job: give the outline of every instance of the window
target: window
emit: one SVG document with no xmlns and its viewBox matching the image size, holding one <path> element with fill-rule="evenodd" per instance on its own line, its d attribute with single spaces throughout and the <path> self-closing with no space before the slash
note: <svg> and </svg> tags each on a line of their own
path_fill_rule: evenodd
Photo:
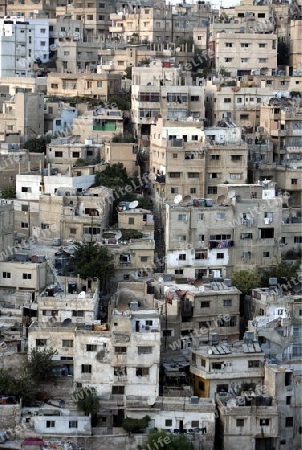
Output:
<svg viewBox="0 0 302 450">
<path fill-rule="evenodd" d="M 236 419 L 236 426 L 239 427 L 244 427 L 244 419 Z"/>
<path fill-rule="evenodd" d="M 29 208 L 30 207 L 26 204 L 22 204 L 21 207 L 21 211 L 26 212 L 28 212 Z"/>
<path fill-rule="evenodd" d="M 230 179 L 235 179 L 240 180 L 241 178 L 241 173 L 230 173 Z"/>
<path fill-rule="evenodd" d="M 205 389 L 205 385 L 203 381 L 199 381 L 199 385 L 198 386 L 199 390 L 204 391 Z"/>
<path fill-rule="evenodd" d="M 264 43 L 259 43 L 258 46 L 259 44 L 259 48 L 265 48 L 266 46 L 266 44 Z"/>
<path fill-rule="evenodd" d="M 292 397 L 290 396 L 286 396 L 286 405 L 291 405 L 291 401 Z"/>
<path fill-rule="evenodd" d="M 190 194 L 196 194 L 196 188 L 190 188 Z"/>
<path fill-rule="evenodd" d="M 247 63 L 249 60 L 249 58 L 241 58 L 241 63 Z"/>
<path fill-rule="evenodd" d="M 129 217 L 128 220 L 128 224 L 132 224 L 130 225 L 134 224 L 134 218 L 133 217 Z"/>
<path fill-rule="evenodd" d="M 240 233 L 240 239 L 251 239 L 253 238 L 253 234 L 251 233 Z"/>
<path fill-rule="evenodd" d="M 73 347 L 73 340 L 62 340 L 62 347 L 66 347 L 70 348 Z"/>
<path fill-rule="evenodd" d="M 208 252 L 206 251 L 196 251 L 195 254 L 195 260 L 200 260 L 207 259 L 208 257 Z"/>
<path fill-rule="evenodd" d="M 168 337 L 172 336 L 172 331 L 170 330 L 163 330 L 163 335 L 164 337 Z"/>
<path fill-rule="evenodd" d="M 237 98 L 237 103 L 242 103 L 242 98 L 238 97 L 240 98 Z M 241 116 L 240 117 L 241 119 Z"/>
<path fill-rule="evenodd" d="M 224 98 L 224 103 L 231 103 L 231 98 Z"/>
<path fill-rule="evenodd" d="M 248 368 L 259 368 L 261 367 L 261 363 L 260 360 L 249 360 L 248 363 Z"/>
<path fill-rule="evenodd" d="M 233 162 L 236 161 L 241 161 L 242 156 L 240 155 L 231 155 L 231 159 Z"/>
<path fill-rule="evenodd" d="M 152 354 L 153 348 L 154 347 L 148 346 L 140 346 L 142 347 L 138 347 L 138 355 L 147 354 Z"/>
<path fill-rule="evenodd" d="M 21 192 L 27 193 L 31 193 L 32 191 L 31 187 L 21 187 Z"/>
<path fill-rule="evenodd" d="M 293 417 L 286 417 L 285 420 L 285 427 L 293 427 Z"/>
<path fill-rule="evenodd" d="M 233 45 L 233 43 L 227 43 L 229 42 L 225 43 L 225 47 L 231 48 Z"/>
<path fill-rule="evenodd" d="M 259 63 L 266 63 L 267 62 L 267 58 L 258 58 Z"/>
<path fill-rule="evenodd" d="M 216 258 L 217 259 L 224 259 L 224 253 L 217 253 Z"/>
<path fill-rule="evenodd" d="M 127 351 L 127 347 L 115 347 L 114 349 L 114 353 L 117 354 L 125 354 Z"/>
<path fill-rule="evenodd" d="M 225 213 L 216 213 L 216 220 L 225 220 Z"/>
<path fill-rule="evenodd" d="M 136 370 L 136 376 L 140 376 L 144 377 L 145 376 L 149 376 L 149 368 L 142 367 L 138 367 Z"/>
<path fill-rule="evenodd" d="M 269 419 L 265 418 L 267 419 L 263 419 L 263 418 L 259 420 L 260 427 L 261 426 L 269 426 Z"/>
<path fill-rule="evenodd" d="M 8 279 L 11 278 L 11 273 L 7 272 L 3 272 L 2 275 L 2 276 L 4 279 Z"/>
<path fill-rule="evenodd" d="M 179 260 L 181 261 L 185 261 L 186 259 L 186 254 L 179 254 Z"/>
<path fill-rule="evenodd" d="M 115 395 L 123 395 L 125 391 L 125 387 L 123 386 L 112 386 L 112 394 Z"/>
<path fill-rule="evenodd" d="M 171 189 L 171 193 L 174 194 L 178 194 L 179 191 L 177 187 L 172 187 Z"/>
<path fill-rule="evenodd" d="M 208 186 L 208 194 L 217 194 L 217 186 Z"/>
<path fill-rule="evenodd" d="M 270 254 L 269 252 L 263 252 L 263 257 L 267 258 L 271 255 Z"/>
<path fill-rule="evenodd" d="M 188 178 L 193 179 L 191 178 L 198 179 L 199 177 L 199 173 L 197 172 L 189 172 L 188 174 Z"/>
<path fill-rule="evenodd" d="M 172 154 L 173 159 L 177 159 L 178 158 L 178 154 L 177 153 L 173 153 L 173 156 Z"/>
<path fill-rule="evenodd" d="M 63 157 L 63 152 L 61 151 L 55 151 L 55 157 Z"/>
<path fill-rule="evenodd" d="M 165 422 L 165 426 L 170 427 L 172 427 L 172 420 L 170 419 L 166 419 Z"/>
<path fill-rule="evenodd" d="M 91 352 L 97 351 L 97 345 L 93 344 L 86 344 L 86 351 Z"/>
<path fill-rule="evenodd" d="M 293 185 L 297 185 L 298 183 L 298 179 L 294 178 L 295 179 L 291 179 L 291 184 Z"/>
<path fill-rule="evenodd" d="M 206 308 L 210 307 L 210 302 L 208 301 L 201 301 L 200 304 L 200 308 Z"/>
<path fill-rule="evenodd" d="M 28 279 L 28 280 L 32 278 L 32 275 L 27 273 L 23 273 L 22 275 L 23 279 Z"/>
<path fill-rule="evenodd" d="M 92 366 L 89 364 L 82 364 L 81 367 L 81 373 L 92 373 Z"/>
<path fill-rule="evenodd" d="M 46 421 L 46 428 L 54 428 L 55 426 L 55 421 Z"/>
<path fill-rule="evenodd" d="M 97 88 L 102 88 L 102 81 L 98 80 L 100 81 L 97 81 Z"/>
<path fill-rule="evenodd" d="M 298 243 L 301 244 L 302 242 L 302 236 L 294 236 L 294 243 Z"/>
<path fill-rule="evenodd" d="M 183 275 L 183 269 L 177 269 L 174 271 L 175 275 Z"/>
<path fill-rule="evenodd" d="M 170 178 L 180 178 L 180 174 L 182 173 L 179 172 L 170 172 L 169 175 Z"/>
<path fill-rule="evenodd" d="M 191 101 L 199 101 L 199 96 L 191 96 Z"/>
<path fill-rule="evenodd" d="M 187 215 L 185 214 L 179 214 L 178 216 L 178 220 L 181 221 L 186 221 L 187 219 Z"/>
<path fill-rule="evenodd" d="M 47 339 L 36 339 L 36 346 L 39 347 L 45 347 L 47 344 Z"/>
<path fill-rule="evenodd" d="M 218 178 L 218 174 L 216 173 L 209 173 L 209 177 L 210 179 L 214 179 Z"/>
<path fill-rule="evenodd" d="M 232 62 L 233 58 L 230 57 L 226 57 L 224 58 L 225 62 Z"/>
<path fill-rule="evenodd" d="M 186 235 L 177 235 L 177 240 L 180 242 L 186 241 Z"/>
<path fill-rule="evenodd" d="M 199 421 L 197 420 L 198 421 L 194 420 L 196 421 L 191 421 L 191 428 L 199 428 Z"/>
<path fill-rule="evenodd" d="M 223 300 L 223 306 L 225 307 L 232 306 L 232 299 L 225 299 L 227 300 Z"/>
<path fill-rule="evenodd" d="M 212 155 L 211 158 L 213 160 L 220 160 L 220 155 Z"/>
<path fill-rule="evenodd" d="M 72 312 L 72 316 L 75 317 L 84 317 L 84 310 L 73 310 Z"/>
<path fill-rule="evenodd" d="M 274 238 L 274 228 L 261 228 L 259 229 L 260 239 L 269 239 Z"/>
<path fill-rule="evenodd" d="M 77 233 L 77 229 L 75 228 L 70 228 L 70 234 L 76 234 Z"/>
<path fill-rule="evenodd" d="M 44 230 L 49 229 L 50 228 L 49 224 L 43 223 L 41 223 L 41 229 Z"/>
<path fill-rule="evenodd" d="M 78 426 L 78 422 L 76 421 L 69 421 L 69 428 L 77 428 Z"/>
</svg>

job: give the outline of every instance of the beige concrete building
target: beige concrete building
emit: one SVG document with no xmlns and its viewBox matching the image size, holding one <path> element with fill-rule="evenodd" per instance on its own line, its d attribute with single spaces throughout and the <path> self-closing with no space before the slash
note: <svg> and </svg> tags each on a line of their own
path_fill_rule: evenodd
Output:
<svg viewBox="0 0 302 450">
<path fill-rule="evenodd" d="M 47 81 L 47 77 L 37 77 L 33 78 L 27 77 L 1 77 L 0 82 L 0 87 L 8 87 L 8 92 L 10 96 L 14 96 L 19 92 L 45 93 L 46 91 Z"/>
<path fill-rule="evenodd" d="M 3 109 L 0 115 L 0 139 L 5 142 L 8 136 L 12 135 L 20 138 L 23 142 L 30 138 L 34 138 L 44 134 L 44 119 L 43 115 L 44 105 L 44 99 L 42 94 L 29 92 L 17 92 L 14 97 L 11 98 L 3 103 Z"/>
<path fill-rule="evenodd" d="M 9 255 L 12 259 L 8 261 L 0 261 L 1 289 L 5 289 L 29 291 L 33 293 L 39 293 L 47 284 L 47 279 L 49 270 L 48 268 L 48 264 L 45 257 L 41 257 L 40 262 L 35 258 L 30 257 L 30 254 L 23 251 L 21 253 L 16 250 L 12 249 Z"/>
<path fill-rule="evenodd" d="M 231 346 L 218 340 L 216 335 L 210 335 L 210 345 L 192 348 L 190 372 L 194 375 L 194 394 L 203 397 L 213 397 L 215 393 L 224 392 L 232 392 L 239 396 L 241 391 L 248 390 L 250 386 L 254 390 L 256 385 L 263 386 L 264 372 L 264 354 L 259 345 L 246 338 L 242 341 L 238 341 Z"/>
<path fill-rule="evenodd" d="M 50 73 L 47 78 L 47 95 L 70 97 L 81 96 L 92 98 L 97 98 L 101 100 L 106 101 L 117 92 L 120 90 L 121 76 L 116 74 L 100 73 L 96 74 L 90 73 L 78 73 L 72 74 Z"/>
<path fill-rule="evenodd" d="M 32 0 L 22 0 L 22 3 L 18 0 L 10 0 L 7 4 L 7 15 L 15 15 L 19 12 L 27 18 L 33 17 L 33 6 L 37 9 L 47 18 L 55 17 L 57 4 L 67 4 L 67 0 L 60 0 L 60 3 L 56 0 L 52 1 L 48 0 L 35 0 L 34 6 Z"/>
<path fill-rule="evenodd" d="M 11 143 L 0 143 L 0 165 L 1 169 L 0 188 L 11 187 L 15 190 L 16 180 L 16 176 L 20 171 L 31 170 L 35 170 L 40 168 L 44 163 L 44 154 L 34 153 L 30 153 L 25 149 L 24 151 L 19 143 L 9 144 Z"/>
<path fill-rule="evenodd" d="M 76 138 L 58 138 L 56 139 L 52 139 L 51 143 L 47 145 L 46 154 L 46 163 L 50 164 L 49 170 L 53 169 L 57 167 L 60 172 L 64 172 L 72 165 L 74 166 L 80 163 L 89 164 L 100 162 L 102 146 L 103 145 L 94 143 L 93 140 L 86 139 L 84 143 L 75 142 Z"/>
<path fill-rule="evenodd" d="M 123 134 L 124 128 L 124 115 L 122 111 L 113 107 L 110 109 L 106 109 L 101 107 L 93 111 L 88 110 L 78 117 L 73 119 L 72 133 L 78 136 L 81 143 L 88 141 L 100 144 L 104 142 L 110 142 L 115 135 Z"/>
<path fill-rule="evenodd" d="M 58 73 L 73 73 L 71 74 L 88 72 L 95 73 L 97 67 L 98 51 L 100 46 L 99 42 L 83 42 L 81 38 L 76 38 L 60 37 L 57 47 L 56 69 Z M 76 33 L 71 30 L 75 29 L 82 29 L 78 26 L 72 26 L 70 33 Z M 79 21 L 71 21 L 79 24 L 84 25 Z M 60 28 L 67 28 L 65 26 Z"/>
<path fill-rule="evenodd" d="M 247 181 L 247 161 L 248 151 L 247 146 L 241 139 L 241 129 L 231 122 L 219 122 L 217 127 L 203 128 L 203 122 L 197 122 L 199 119 L 174 121 L 159 118 L 151 128 L 150 144 L 150 171 L 154 177 L 153 190 L 157 204 L 164 199 L 171 203 L 177 195 L 181 195 L 183 199 L 189 201 L 193 198 L 215 198 L 218 184 L 224 182 L 233 183 Z"/>
<path fill-rule="evenodd" d="M 290 25 L 290 38 L 289 42 L 290 50 L 289 48 L 290 56 L 290 60 L 289 64 L 293 75 L 297 75 L 302 76 L 302 53 L 301 49 L 302 45 L 301 38 L 302 28 L 302 24 L 301 20 L 291 20 Z"/>
<path fill-rule="evenodd" d="M 226 72 L 226 76 L 235 77 L 239 77 L 259 72 L 269 75 L 273 75 L 277 69 L 277 37 L 275 34 L 239 33 L 217 33 L 215 47 L 215 66 L 218 71 L 222 69 Z"/>
<path fill-rule="evenodd" d="M 137 177 L 139 174 L 139 169 L 137 156 L 138 154 L 138 147 L 136 143 L 122 143 L 106 142 L 102 148 L 102 158 L 106 164 L 115 164 L 122 163 L 126 170 L 129 177 Z"/>
<path fill-rule="evenodd" d="M 260 185 L 246 185 L 220 184 L 217 191 L 217 204 L 213 204 L 212 199 L 197 198 L 177 204 L 173 203 L 165 203 L 165 229 L 166 273 L 194 279 L 199 276 L 227 277 L 231 275 L 233 268 L 252 270 L 255 266 L 266 267 L 272 259 L 280 260 L 281 252 L 281 234 L 282 198 L 276 197 L 274 186 Z"/>
<path fill-rule="evenodd" d="M 251 397 L 248 392 L 244 393 L 240 396 L 225 395 L 225 392 L 216 394 L 216 403 L 219 414 L 219 418 L 217 423 L 220 446 L 226 450 L 238 450 L 244 447 L 248 450 L 257 450 L 264 447 L 270 450 L 278 447 L 280 441 L 279 430 L 279 414 L 277 404 L 271 396 L 259 394 L 255 394 Z"/>
<path fill-rule="evenodd" d="M 14 220 L 14 215 L 13 200 L 7 200 L 1 199 L 0 204 L 0 255 L 1 261 L 5 259 L 7 254 L 10 254 L 9 250 L 14 246 L 14 236 L 13 232 L 14 228 L 13 224 Z"/>
</svg>

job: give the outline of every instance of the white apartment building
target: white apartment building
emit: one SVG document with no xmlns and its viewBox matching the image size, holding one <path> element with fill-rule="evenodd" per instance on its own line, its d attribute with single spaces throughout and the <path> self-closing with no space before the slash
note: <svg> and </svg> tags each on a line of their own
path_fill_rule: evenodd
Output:
<svg viewBox="0 0 302 450">
<path fill-rule="evenodd" d="M 47 62 L 49 58 L 49 27 L 48 20 L 44 19 L 26 19 L 21 16 L 8 16 L 0 19 L 0 46 L 1 50 L 0 65 L 0 77 L 21 76 L 33 76 L 32 64 L 39 58 L 42 62 Z"/>
</svg>

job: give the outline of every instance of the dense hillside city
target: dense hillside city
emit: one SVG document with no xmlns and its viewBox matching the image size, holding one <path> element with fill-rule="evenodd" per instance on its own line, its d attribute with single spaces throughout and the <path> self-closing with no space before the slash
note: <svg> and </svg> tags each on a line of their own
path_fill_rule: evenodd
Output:
<svg viewBox="0 0 302 450">
<path fill-rule="evenodd" d="M 248 450 L 301 450 L 302 435 L 302 204 L 302 0 L 239 0 L 232 2 L 141 0 L 0 0 L 0 450 Z"/>
</svg>

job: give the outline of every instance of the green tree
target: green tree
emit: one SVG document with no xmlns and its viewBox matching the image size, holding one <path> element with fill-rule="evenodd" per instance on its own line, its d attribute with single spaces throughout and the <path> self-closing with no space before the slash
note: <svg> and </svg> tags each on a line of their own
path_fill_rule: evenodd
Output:
<svg viewBox="0 0 302 450">
<path fill-rule="evenodd" d="M 41 351 L 34 349 L 31 352 L 29 360 L 27 364 L 27 369 L 30 376 L 36 383 L 49 382 L 54 381 L 55 377 L 54 370 L 53 372 L 54 367 L 53 356 L 57 354 L 57 350 L 53 349 L 54 348 L 45 349 Z"/>
<path fill-rule="evenodd" d="M 127 79 L 132 79 L 132 66 L 127 66 L 129 67 L 126 67 L 125 71 L 125 75 Z"/>
<path fill-rule="evenodd" d="M 138 419 L 127 417 L 123 420 L 122 427 L 129 433 L 134 433 L 139 431 L 139 430 L 147 428 L 151 418 L 147 415 L 139 419 Z"/>
<path fill-rule="evenodd" d="M 49 135 L 38 137 L 27 140 L 24 144 L 24 148 L 29 150 L 29 152 L 40 153 L 46 153 L 46 148 L 47 144 L 51 142 L 51 136 Z"/>
<path fill-rule="evenodd" d="M 243 295 L 246 295 L 250 293 L 251 289 L 256 288 L 261 286 L 261 278 L 257 270 L 249 271 L 251 270 L 241 270 L 233 272 L 232 277 L 232 284 L 236 287 L 241 291 Z"/>
<path fill-rule="evenodd" d="M 275 263 L 276 264 L 266 268 L 260 269 L 261 286 L 268 287 L 269 285 L 269 278 L 277 278 L 279 284 L 285 278 L 285 284 L 296 277 L 297 271 L 301 262 L 301 261 L 297 260 L 294 264 L 289 263 L 285 261 Z"/>
<path fill-rule="evenodd" d="M 94 186 L 104 186 L 112 189 L 117 190 L 121 187 L 131 184 L 131 179 L 128 175 L 126 169 L 121 162 L 116 164 L 107 165 L 104 171 L 97 171 L 95 175 L 95 179 Z"/>
<path fill-rule="evenodd" d="M 101 289 L 105 290 L 110 282 L 110 278 L 114 275 L 114 267 L 113 256 L 107 247 L 98 245 L 99 244 L 91 242 L 87 243 L 78 242 L 74 243 L 76 248 L 74 254 L 77 270 L 81 278 L 86 279 L 95 277 L 99 279 Z"/>
<path fill-rule="evenodd" d="M 99 400 L 96 389 L 88 386 L 83 389 L 80 389 L 73 393 L 73 398 L 77 406 L 78 410 L 82 411 L 87 416 L 91 415 L 91 419 L 92 425 L 96 425 L 96 415 L 99 409 Z"/>
<path fill-rule="evenodd" d="M 16 197 L 16 192 L 14 188 L 12 187 L 6 187 L 2 189 L 2 193 L 1 198 L 6 199 L 15 199 Z"/>
<path fill-rule="evenodd" d="M 29 375 L 24 373 L 19 377 L 14 377 L 11 373 L 4 369 L 0 369 L 0 393 L 3 395 L 9 395 L 16 396 L 19 400 L 22 399 L 22 406 L 30 406 L 34 398 L 35 385 L 33 381 Z"/>
<path fill-rule="evenodd" d="M 147 444 L 149 450 L 155 450 L 159 449 L 168 450 L 192 450 L 194 449 L 193 445 L 188 438 L 188 437 L 183 434 L 176 435 L 168 433 L 164 431 L 158 431 L 154 430 L 149 434 Z"/>
</svg>

